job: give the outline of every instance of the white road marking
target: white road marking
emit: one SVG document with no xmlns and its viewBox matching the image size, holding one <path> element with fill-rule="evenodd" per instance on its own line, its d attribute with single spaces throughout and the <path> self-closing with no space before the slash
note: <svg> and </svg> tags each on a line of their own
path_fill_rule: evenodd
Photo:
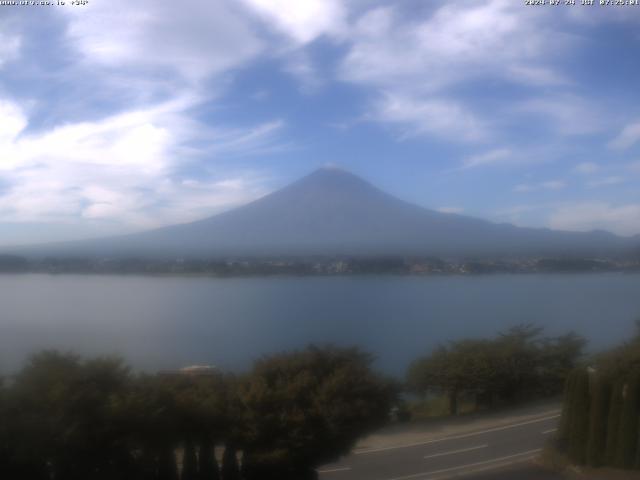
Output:
<svg viewBox="0 0 640 480">
<path fill-rule="evenodd" d="M 450 455 L 458 454 L 481 449 L 488 448 L 488 444 L 483 444 L 485 445 L 481 445 L 473 447 L 457 450 L 446 452 L 440 453 L 424 456 L 425 459 L 427 459 L 445 456 Z"/>
<path fill-rule="evenodd" d="M 544 435 L 554 433 L 557 431 L 557 428 L 552 429 L 547 430 L 540 432 Z"/>
<path fill-rule="evenodd" d="M 494 471 L 506 467 L 530 461 L 537 457 L 533 454 L 528 456 L 520 457 L 514 460 L 491 464 L 492 465 L 475 467 L 465 471 L 446 474 L 428 478 L 422 480 L 445 480 L 456 479 L 464 476 L 475 475 L 482 472 Z"/>
<path fill-rule="evenodd" d="M 454 471 L 459 470 L 469 469 L 474 467 L 487 465 L 493 463 L 497 467 L 505 466 L 504 462 L 507 460 L 511 460 L 520 457 L 530 456 L 539 453 L 543 449 L 537 449 L 529 451 L 479 462 L 453 467 L 432 471 L 418 473 L 399 477 L 395 477 L 387 480 L 407 480 L 421 477 L 437 475 Z M 521 459 L 528 461 L 529 457 Z"/>
<path fill-rule="evenodd" d="M 351 469 L 351 467 L 339 467 L 341 468 L 336 468 L 320 470 L 317 470 L 318 473 L 322 474 L 327 473 L 331 473 L 345 471 L 350 471 Z"/>
<path fill-rule="evenodd" d="M 452 436 L 431 440 L 395 446 L 377 448 L 355 452 L 352 453 L 355 455 L 360 455 L 380 452 L 425 445 L 446 441 L 461 439 L 485 434 L 510 429 L 542 422 L 560 417 L 560 414 L 556 414 L 547 417 L 536 419 L 515 424 L 507 425 L 470 433 Z"/>
</svg>

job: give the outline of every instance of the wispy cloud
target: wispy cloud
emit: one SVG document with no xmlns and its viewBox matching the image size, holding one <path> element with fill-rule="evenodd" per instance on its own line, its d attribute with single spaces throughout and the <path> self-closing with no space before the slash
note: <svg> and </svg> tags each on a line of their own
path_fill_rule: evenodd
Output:
<svg viewBox="0 0 640 480">
<path fill-rule="evenodd" d="M 514 157 L 513 152 L 508 148 L 497 148 L 499 149 L 494 149 L 487 152 L 471 156 L 464 160 L 461 168 L 465 169 L 509 163 Z"/>
<path fill-rule="evenodd" d="M 606 202 L 587 202 L 583 203 L 568 204 L 558 207 L 550 216 L 549 225 L 553 228 L 578 231 L 589 231 L 598 229 L 611 231 L 623 235 L 637 234 L 640 230 L 640 204 L 614 204 Z"/>
<path fill-rule="evenodd" d="M 292 2 L 288 0 L 241 0 L 268 23 L 273 29 L 286 35 L 299 44 L 306 44 L 325 34 L 338 35 L 344 30 L 347 10 L 340 0 L 309 0 L 297 2 Z"/>
<path fill-rule="evenodd" d="M 562 86 L 571 85 L 573 82 L 562 74 L 548 67 L 538 66 L 520 65 L 516 64 L 509 67 L 507 71 L 510 76 L 518 83 L 522 83 L 534 86 L 542 87 L 549 86 Z"/>
<path fill-rule="evenodd" d="M 631 147 L 637 143 L 640 139 L 640 122 L 636 122 L 625 126 L 622 130 L 609 144 L 611 148 L 620 150 L 627 149 Z"/>
<path fill-rule="evenodd" d="M 624 177 L 615 175 L 607 176 L 603 178 L 591 180 L 592 181 L 587 182 L 587 186 L 591 188 L 603 187 L 610 186 L 618 185 L 623 183 L 626 181 Z"/>
<path fill-rule="evenodd" d="M 68 36 L 74 47 L 84 54 L 84 61 L 109 67 L 126 68 L 132 73 L 151 68 L 172 72 L 189 81 L 196 81 L 215 73 L 222 73 L 241 64 L 259 53 L 264 46 L 250 27 L 248 21 L 240 15 L 226 2 L 191 1 L 188 8 L 179 3 L 142 0 L 133 3 L 125 0 L 92 3 L 89 15 L 81 9 L 69 8 L 59 9 L 61 13 L 69 17 Z"/>
<path fill-rule="evenodd" d="M 565 181 L 559 180 L 550 180 L 542 182 L 533 184 L 529 184 L 525 183 L 516 185 L 513 189 L 514 192 L 520 193 L 524 193 L 537 191 L 542 190 L 559 190 L 564 189 L 567 185 Z"/>
<path fill-rule="evenodd" d="M 526 11 L 512 2 L 501 0 L 492 0 L 482 3 L 464 2 L 464 6 L 446 3 L 427 15 L 407 18 L 401 14 L 398 7 L 380 7 L 367 12 L 356 21 L 348 38 L 350 47 L 340 66 L 340 76 L 343 80 L 373 88 L 383 99 L 400 98 L 416 105 L 426 104 L 446 98 L 468 117 L 473 112 L 473 125 L 483 130 L 483 135 L 491 130 L 488 126 L 491 122 L 487 115 L 479 115 L 469 102 L 451 93 L 458 85 L 468 85 L 481 79 L 492 79 L 533 87 L 570 85 L 571 81 L 558 68 L 555 56 L 565 51 L 564 46 L 555 50 L 551 56 L 544 40 L 546 31 L 551 32 L 546 16 L 540 12 Z M 418 132 L 425 135 L 442 136 L 451 140 L 448 130 L 421 128 Z M 550 117 L 567 116 L 547 105 L 538 104 L 538 108 Z M 373 115 L 373 119 L 398 123 L 398 116 Z M 408 115 L 406 121 L 408 132 L 416 133 L 415 119 Z M 572 40 L 569 34 L 554 32 L 564 39 L 561 45 L 572 45 Z M 459 141 L 468 141 L 469 137 L 461 126 Z"/>
<path fill-rule="evenodd" d="M 573 170 L 577 173 L 583 175 L 590 175 L 595 173 L 599 171 L 600 167 L 597 163 L 591 162 L 584 162 L 575 166 Z"/>
<path fill-rule="evenodd" d="M 21 42 L 21 38 L 18 36 L 5 33 L 0 30 L 0 69 L 8 62 L 17 58 L 20 50 Z M 2 23 L 0 21 L 0 27 L 2 27 Z"/>
<path fill-rule="evenodd" d="M 598 108 L 586 100 L 573 94 L 555 94 L 526 100 L 515 104 L 514 111 L 532 114 L 549 119 L 553 123 L 549 126 L 562 135 L 585 135 L 600 131 L 607 125 L 602 120 L 606 117 Z"/>
<path fill-rule="evenodd" d="M 134 229 L 193 219 L 253 198 L 264 190 L 257 181 L 250 182 L 241 171 L 211 172 L 196 183 L 181 180 L 190 176 L 179 172 L 192 160 L 188 153 L 191 142 L 199 142 L 198 154 L 208 150 L 215 160 L 215 152 L 242 153 L 275 145 L 283 122 L 275 121 L 246 130 L 218 131 L 202 146 L 203 136 L 210 137 L 211 128 L 196 122 L 184 113 L 196 99 L 186 97 L 143 109 L 125 112 L 96 121 L 69 124 L 39 133 L 21 134 L 28 121 L 26 114 L 17 106 L 6 101 L 0 103 L 0 115 L 9 120 L 10 129 L 5 129 L 0 139 L 0 172 L 6 185 L 0 200 L 0 214 L 5 222 L 79 222 L 83 219 L 113 221 Z"/>
<path fill-rule="evenodd" d="M 419 100 L 401 95 L 389 93 L 383 96 L 376 104 L 371 115 L 376 119 L 405 126 L 401 137 L 406 138 L 428 133 L 455 140 L 460 140 L 471 142 L 482 140 L 486 135 L 486 128 L 478 118 L 461 104 L 447 99 L 434 98 Z"/>
</svg>

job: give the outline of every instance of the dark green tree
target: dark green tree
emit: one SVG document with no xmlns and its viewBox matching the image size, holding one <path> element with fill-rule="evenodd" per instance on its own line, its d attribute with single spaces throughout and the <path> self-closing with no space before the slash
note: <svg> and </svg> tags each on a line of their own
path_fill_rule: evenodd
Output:
<svg viewBox="0 0 640 480">
<path fill-rule="evenodd" d="M 429 355 L 413 362 L 409 368 L 407 376 L 407 383 L 413 391 L 424 395 L 430 392 L 443 393 L 447 397 L 449 404 L 449 413 L 456 416 L 458 412 L 458 398 L 460 390 L 466 386 L 464 379 L 455 370 L 455 366 L 454 355 L 451 351 L 451 349 L 444 346 L 439 346 Z"/>
<path fill-rule="evenodd" d="M 578 464 L 585 464 L 589 430 L 589 414 L 590 406 L 589 375 L 586 370 L 581 369 L 576 371 L 576 377 L 571 394 L 570 407 L 572 413 L 568 441 L 568 450 L 569 458 L 574 462 Z"/>
<path fill-rule="evenodd" d="M 31 357 L 27 364 L 16 377 L 11 391 L 15 408 L 14 420 L 19 426 L 14 437 L 19 463 L 39 471 L 46 465 L 47 476 L 69 479 L 83 479 L 104 478 L 114 474 L 126 479 L 135 474 L 130 450 L 117 422 L 117 407 L 129 383 L 129 371 L 119 360 L 104 358 L 85 361 L 73 355 L 47 351 Z"/>
<path fill-rule="evenodd" d="M 198 461 L 194 445 L 192 441 L 188 440 L 184 446 L 181 480 L 198 480 Z"/>
<path fill-rule="evenodd" d="M 537 368 L 537 383 L 538 393 L 544 396 L 551 396 L 559 394 L 563 391 L 565 382 L 570 372 L 578 366 L 578 362 L 582 359 L 586 340 L 582 337 L 573 332 L 558 337 L 544 338 L 541 340 L 538 348 Z"/>
<path fill-rule="evenodd" d="M 158 450 L 157 467 L 157 480 L 179 480 L 174 449 L 166 444 L 164 446 L 160 446 Z"/>
<path fill-rule="evenodd" d="M 612 391 L 608 417 L 607 422 L 607 432 L 606 453 L 605 457 L 607 465 L 614 465 L 616 458 L 618 449 L 619 429 L 623 406 L 623 398 L 624 380 L 618 380 L 614 385 Z"/>
<path fill-rule="evenodd" d="M 634 466 L 638 439 L 638 408 L 639 392 L 640 384 L 637 374 L 627 381 L 623 387 L 623 401 L 619 427 L 615 463 L 618 467 L 629 469 Z"/>
<path fill-rule="evenodd" d="M 570 372 L 566 380 L 563 401 L 562 412 L 559 424 L 558 435 L 558 439 L 563 449 L 566 449 L 569 439 L 573 410 L 570 408 L 576 379 L 578 375 L 577 370 Z"/>
<path fill-rule="evenodd" d="M 237 459 L 237 451 L 233 444 L 227 444 L 225 447 L 222 460 L 221 472 L 222 480 L 240 480 L 240 470 Z"/>
<path fill-rule="evenodd" d="M 200 480 L 220 480 L 220 475 L 219 467 L 214 452 L 214 447 L 209 439 L 206 438 L 201 441 L 198 458 L 199 472 Z"/>
<path fill-rule="evenodd" d="M 606 456 L 607 421 L 608 419 L 609 403 L 611 399 L 611 385 L 607 378 L 603 378 L 602 375 L 596 375 L 593 379 L 592 406 L 591 406 L 589 422 L 589 439 L 587 449 L 587 464 L 594 467 L 600 467 L 606 464 Z"/>
<path fill-rule="evenodd" d="M 244 406 L 242 448 L 260 468 L 267 467 L 282 478 L 294 475 L 301 477 L 307 476 L 319 465 L 332 461 L 349 452 L 359 437 L 385 423 L 396 395 L 390 383 L 373 372 L 370 367 L 371 357 L 356 349 L 312 346 L 302 351 L 271 356 L 258 361 L 239 390 L 239 399 Z"/>
</svg>

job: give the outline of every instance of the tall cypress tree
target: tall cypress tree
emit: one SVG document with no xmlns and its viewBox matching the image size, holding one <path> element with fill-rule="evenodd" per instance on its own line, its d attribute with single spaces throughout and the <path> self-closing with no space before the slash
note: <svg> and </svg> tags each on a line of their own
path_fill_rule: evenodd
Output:
<svg viewBox="0 0 640 480">
<path fill-rule="evenodd" d="M 586 370 L 581 370 L 577 372 L 570 405 L 572 411 L 568 446 L 568 450 L 569 458 L 577 464 L 584 464 L 586 460 L 586 452 L 588 440 L 589 426 L 589 405 L 590 401 L 589 394 L 589 375 Z"/>
<path fill-rule="evenodd" d="M 200 480 L 220 480 L 220 473 L 218 464 L 214 454 L 214 448 L 211 442 L 206 438 L 201 444 L 198 457 Z"/>
<path fill-rule="evenodd" d="M 587 462 L 590 466 L 599 467 L 605 464 L 606 436 L 609 405 L 611 398 L 611 385 L 603 375 L 594 378 L 594 386 L 592 394 L 592 403 L 590 411 L 589 428 L 589 438 L 587 448 Z"/>
<path fill-rule="evenodd" d="M 623 402 L 622 393 L 624 385 L 624 382 L 617 380 L 613 387 L 611 397 L 607 422 L 607 436 L 605 460 L 607 465 L 614 465 L 618 447 L 619 429 Z"/>
<path fill-rule="evenodd" d="M 198 476 L 197 465 L 198 461 L 197 460 L 195 449 L 193 442 L 189 440 L 185 444 L 184 450 L 183 465 L 182 471 L 181 480 L 197 480 Z"/>
<path fill-rule="evenodd" d="M 558 433 L 558 437 L 560 444 L 563 448 L 566 448 L 570 433 L 571 419 L 573 410 L 570 408 L 573 396 L 573 391 L 578 372 L 577 370 L 573 370 L 568 376 L 565 383 L 563 406 Z"/>
<path fill-rule="evenodd" d="M 618 444 L 615 457 L 615 465 L 621 468 L 629 469 L 634 466 L 635 456 L 638 437 L 638 390 L 640 386 L 638 376 L 634 376 L 626 384 L 624 389 L 622 411 L 620 421 L 618 439 Z"/>
<path fill-rule="evenodd" d="M 221 471 L 223 480 L 240 480 L 240 471 L 237 460 L 236 451 L 235 447 L 231 444 L 227 444 L 223 454 L 222 467 Z"/>
<path fill-rule="evenodd" d="M 640 470 L 640 418 L 639 418 L 637 427 L 638 435 L 638 440 L 636 449 L 634 465 L 634 469 L 639 470 Z"/>
</svg>

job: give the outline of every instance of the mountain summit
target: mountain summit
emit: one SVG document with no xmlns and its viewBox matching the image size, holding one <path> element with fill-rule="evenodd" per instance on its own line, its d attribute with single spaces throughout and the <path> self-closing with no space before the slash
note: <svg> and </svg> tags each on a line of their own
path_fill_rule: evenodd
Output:
<svg viewBox="0 0 640 480">
<path fill-rule="evenodd" d="M 243 206 L 196 222 L 171 226 L 133 235 L 59 245 L 56 250 L 83 255 L 120 255 L 220 257 L 231 256 L 373 255 L 494 256 L 516 255 L 521 256 L 548 255 L 609 255 L 617 253 L 628 247 L 631 241 L 605 232 L 580 233 L 516 227 L 508 224 L 496 224 L 475 218 L 430 210 L 405 202 L 382 191 L 355 175 L 336 167 L 324 167 L 290 185 Z"/>
</svg>

